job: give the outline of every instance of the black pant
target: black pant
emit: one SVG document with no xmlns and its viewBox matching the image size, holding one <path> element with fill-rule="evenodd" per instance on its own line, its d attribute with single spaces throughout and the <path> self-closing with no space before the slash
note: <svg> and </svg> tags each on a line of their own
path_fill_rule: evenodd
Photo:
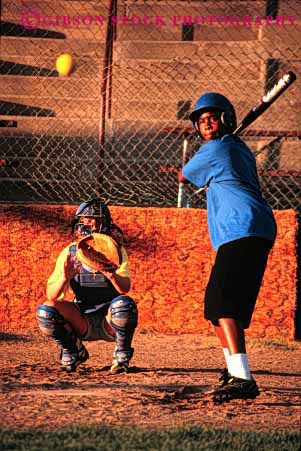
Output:
<svg viewBox="0 0 301 451">
<path fill-rule="evenodd" d="M 247 237 L 224 244 L 218 250 L 215 261 L 206 290 L 205 299 L 205 318 L 209 320 L 217 327 L 219 318 L 233 318 L 240 321 L 245 329 L 249 327 L 266 266 L 269 253 L 273 245 L 273 242 L 257 237 Z"/>
</svg>

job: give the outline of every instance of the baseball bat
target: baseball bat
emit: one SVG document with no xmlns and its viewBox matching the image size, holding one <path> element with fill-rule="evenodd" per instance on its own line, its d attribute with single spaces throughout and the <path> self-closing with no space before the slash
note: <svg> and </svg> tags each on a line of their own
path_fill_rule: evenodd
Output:
<svg viewBox="0 0 301 451">
<path fill-rule="evenodd" d="M 180 208 L 184 206 L 185 194 L 185 184 L 180 182 L 178 186 L 178 192 L 177 207 Z M 187 160 L 188 139 L 188 135 L 185 133 L 184 135 L 182 153 L 182 167 L 186 164 Z"/>
<path fill-rule="evenodd" d="M 252 123 L 270 107 L 275 101 L 279 96 L 281 96 L 296 79 L 296 74 L 292 71 L 290 71 L 285 74 L 282 77 L 260 100 L 246 115 L 232 134 L 238 134 Z"/>
</svg>

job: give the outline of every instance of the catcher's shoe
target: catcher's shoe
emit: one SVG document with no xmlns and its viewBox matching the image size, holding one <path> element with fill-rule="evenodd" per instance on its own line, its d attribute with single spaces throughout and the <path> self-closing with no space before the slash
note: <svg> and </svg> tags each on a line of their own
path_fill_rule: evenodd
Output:
<svg viewBox="0 0 301 451">
<path fill-rule="evenodd" d="M 129 362 L 118 362 L 117 359 L 113 359 L 110 370 L 111 374 L 117 374 L 124 373 L 128 372 L 129 364 Z"/>
<path fill-rule="evenodd" d="M 81 348 L 75 353 L 70 353 L 67 349 L 63 349 L 61 353 L 61 366 L 64 371 L 71 372 L 75 371 L 80 364 L 84 362 L 89 359 L 89 354 L 86 348 L 81 343 Z"/>
<path fill-rule="evenodd" d="M 247 380 L 230 376 L 229 381 L 223 386 L 215 390 L 213 394 L 213 400 L 216 404 L 221 403 L 228 402 L 233 399 L 255 399 L 260 393 L 257 385 L 254 379 L 250 380 Z"/>
<path fill-rule="evenodd" d="M 122 350 L 118 349 L 115 349 L 114 354 L 114 356 L 110 370 L 111 374 L 117 374 L 125 372 L 128 372 L 129 364 L 131 357 L 132 359 L 133 353 L 133 348 L 130 348 Z"/>
</svg>

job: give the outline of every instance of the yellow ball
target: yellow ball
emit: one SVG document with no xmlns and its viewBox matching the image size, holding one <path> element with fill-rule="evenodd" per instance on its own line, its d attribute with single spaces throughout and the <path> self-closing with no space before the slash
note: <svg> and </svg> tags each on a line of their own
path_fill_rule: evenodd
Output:
<svg viewBox="0 0 301 451">
<path fill-rule="evenodd" d="M 70 73 L 73 67 L 73 59 L 71 55 L 69 54 L 62 54 L 56 58 L 56 69 L 60 76 L 68 76 Z"/>
</svg>

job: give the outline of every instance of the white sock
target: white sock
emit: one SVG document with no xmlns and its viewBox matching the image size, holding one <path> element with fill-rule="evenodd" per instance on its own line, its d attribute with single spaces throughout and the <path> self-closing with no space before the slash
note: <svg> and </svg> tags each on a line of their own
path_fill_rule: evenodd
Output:
<svg viewBox="0 0 301 451">
<path fill-rule="evenodd" d="M 229 372 L 232 376 L 237 377 L 242 379 L 251 380 L 251 374 L 249 368 L 247 354 L 243 353 L 239 353 L 235 354 L 229 355 L 229 367 L 228 365 Z"/>
<path fill-rule="evenodd" d="M 222 347 L 226 363 L 228 369 L 229 371 L 229 356 L 230 358 L 229 349 L 224 347 L 223 348 Z"/>
</svg>

